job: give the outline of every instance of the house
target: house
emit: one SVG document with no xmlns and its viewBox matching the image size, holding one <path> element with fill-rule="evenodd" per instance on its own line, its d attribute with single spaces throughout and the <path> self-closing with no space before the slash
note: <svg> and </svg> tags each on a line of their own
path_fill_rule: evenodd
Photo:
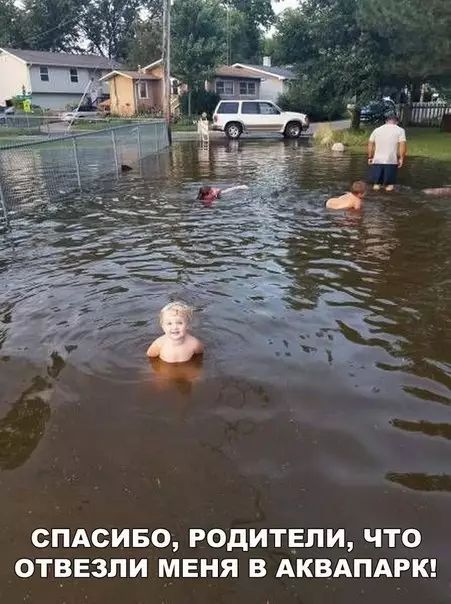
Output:
<svg viewBox="0 0 451 604">
<path fill-rule="evenodd" d="M 135 71 L 117 69 L 109 72 L 102 77 L 101 81 L 108 85 L 110 97 L 110 110 L 113 115 L 130 116 L 137 113 L 148 112 L 158 112 L 162 110 L 162 103 L 164 91 L 163 82 L 163 63 L 161 59 Z"/>
<path fill-rule="evenodd" d="M 63 110 L 78 103 L 90 83 L 88 94 L 93 102 L 107 92 L 107 86 L 100 82 L 100 78 L 112 69 L 120 67 L 118 63 L 97 55 L 87 54 L 78 54 L 6 48 L 0 48 L 0 104 L 4 105 L 7 99 L 24 93 L 31 94 L 31 102 L 44 109 Z"/>
<path fill-rule="evenodd" d="M 222 99 L 255 99 L 260 98 L 260 92 L 261 76 L 254 71 L 248 70 L 244 68 L 238 68 L 234 66 L 221 66 L 216 69 L 213 77 L 210 81 L 206 83 L 206 90 L 214 92 Z"/>
<path fill-rule="evenodd" d="M 260 83 L 260 98 L 277 102 L 279 95 L 285 92 L 290 81 L 296 79 L 296 76 L 291 69 L 282 67 L 272 67 L 270 57 L 263 57 L 263 65 L 259 65 L 236 63 L 232 67 L 236 69 L 242 69 L 247 74 L 251 73 L 257 75 L 261 78 Z"/>
<path fill-rule="evenodd" d="M 108 84 L 110 97 L 110 110 L 113 115 L 129 116 L 139 113 L 158 113 L 162 111 L 164 90 L 163 81 L 163 61 L 161 59 L 135 71 L 116 69 L 101 77 L 101 81 Z M 172 113 L 176 112 L 179 106 L 178 89 L 178 81 L 171 77 L 171 107 Z"/>
</svg>

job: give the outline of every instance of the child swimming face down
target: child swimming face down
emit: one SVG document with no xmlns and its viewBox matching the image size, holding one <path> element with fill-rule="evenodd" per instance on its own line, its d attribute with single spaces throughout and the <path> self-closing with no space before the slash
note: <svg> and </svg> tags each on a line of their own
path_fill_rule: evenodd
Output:
<svg viewBox="0 0 451 604">
<path fill-rule="evenodd" d="M 219 188 L 215 188 L 210 186 L 203 186 L 199 188 L 197 199 L 203 201 L 210 202 L 220 197 L 221 192 Z"/>
</svg>

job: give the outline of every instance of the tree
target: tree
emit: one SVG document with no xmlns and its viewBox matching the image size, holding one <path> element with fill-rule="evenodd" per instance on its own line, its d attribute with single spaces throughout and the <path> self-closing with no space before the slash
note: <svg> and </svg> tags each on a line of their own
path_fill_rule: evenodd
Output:
<svg viewBox="0 0 451 604">
<path fill-rule="evenodd" d="M 132 69 L 136 70 L 138 65 L 145 66 L 161 58 L 162 46 L 162 26 L 161 19 L 148 19 L 144 21 L 138 21 L 135 25 L 133 38 L 129 40 L 126 51 L 126 63 Z"/>
<path fill-rule="evenodd" d="M 384 62 L 385 53 L 379 39 L 363 29 L 359 21 L 358 5 L 360 0 L 305 0 L 298 9 L 284 12 L 280 20 L 277 33 L 274 40 L 277 59 L 283 63 L 295 63 L 300 75 L 306 79 L 317 97 L 326 105 L 335 99 L 356 98 L 356 104 L 353 119 L 353 126 L 358 127 L 360 120 L 359 105 L 376 92 L 381 78 L 381 67 Z"/>
<path fill-rule="evenodd" d="M 205 81 L 211 78 L 215 69 L 225 59 L 225 13 L 218 0 L 175 0 L 172 12 L 172 72 L 179 79 L 188 85 L 189 93 L 188 114 L 191 114 L 190 94 L 193 88 L 202 87 Z"/>
<path fill-rule="evenodd" d="M 81 20 L 81 28 L 89 44 L 89 50 L 113 59 L 121 60 L 125 58 L 130 41 L 134 37 L 137 24 L 138 12 L 142 5 L 140 0 L 90 0 L 86 7 Z"/>
<path fill-rule="evenodd" d="M 71 51 L 79 49 L 78 44 L 79 31 L 80 9 L 76 0 L 25 0 L 21 17 L 23 25 L 24 37 L 22 46 L 38 50 L 61 51 Z"/>
<path fill-rule="evenodd" d="M 25 27 L 23 12 L 19 7 L 17 7 L 13 0 L 0 0 L 0 47 L 14 47 L 12 48 L 24 47 Z"/>
<path fill-rule="evenodd" d="M 427 82 L 435 82 L 451 77 L 451 5 L 449 0 L 428 0 L 427 4 L 419 0 L 360 0 L 359 14 L 362 27 L 372 32 L 387 49 L 387 56 L 384 66 L 383 77 L 387 80 L 395 80 L 417 86 Z"/>
<path fill-rule="evenodd" d="M 275 20 L 275 15 L 270 0 L 223 0 L 223 5 L 228 11 L 229 17 L 226 26 L 229 36 L 229 59 L 231 63 L 238 62 L 256 63 L 260 61 L 264 42 L 263 31 L 272 25 Z"/>
</svg>

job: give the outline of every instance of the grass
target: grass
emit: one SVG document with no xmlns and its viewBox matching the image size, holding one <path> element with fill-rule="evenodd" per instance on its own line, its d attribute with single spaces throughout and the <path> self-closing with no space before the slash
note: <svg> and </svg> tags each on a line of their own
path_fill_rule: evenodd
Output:
<svg viewBox="0 0 451 604">
<path fill-rule="evenodd" d="M 113 127 L 118 126 L 124 125 L 129 123 L 133 120 L 128 119 L 114 118 L 107 118 L 107 119 L 96 121 L 80 120 L 76 120 L 72 123 L 71 130 L 75 132 L 78 131 L 93 131 L 102 130 Z"/>
<path fill-rule="evenodd" d="M 439 160 L 451 160 L 451 133 L 441 132 L 439 128 L 430 128 L 415 127 L 407 129 L 408 155 L 412 157 L 424 157 Z M 339 130 L 333 131 L 332 138 L 332 142 L 343 142 L 345 146 L 354 151 L 359 151 L 366 153 L 368 139 L 372 128 L 365 127 L 356 132 L 351 130 Z M 328 145 L 327 136 L 322 137 L 318 136 L 317 139 L 319 143 Z M 327 140 L 324 144 L 323 139 Z"/>
<path fill-rule="evenodd" d="M 122 125 L 129 124 L 135 121 L 139 121 L 140 118 L 127 119 L 115 118 L 108 119 L 96 122 L 95 121 L 91 122 L 83 120 L 75 121 L 72 126 L 72 131 L 95 131 Z M 192 131 L 197 131 L 197 122 L 193 125 L 194 117 L 191 120 L 183 119 L 171 124 L 171 131 Z"/>
<path fill-rule="evenodd" d="M 0 128 L 0 139 L 3 141 L 4 138 L 9 138 L 13 137 L 13 138 L 24 135 L 42 134 L 39 128 L 31 128 L 33 129 L 25 128 L 12 128 L 8 127 L 6 128 Z"/>
<path fill-rule="evenodd" d="M 180 132 L 197 132 L 197 117 L 193 115 L 191 119 L 184 117 L 178 121 L 171 124 L 171 130 L 175 132 L 179 131 Z"/>
</svg>

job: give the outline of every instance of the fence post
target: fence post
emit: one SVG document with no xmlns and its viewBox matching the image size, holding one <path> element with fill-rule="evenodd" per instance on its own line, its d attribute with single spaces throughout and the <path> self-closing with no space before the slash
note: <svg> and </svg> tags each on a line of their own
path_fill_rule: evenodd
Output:
<svg viewBox="0 0 451 604">
<path fill-rule="evenodd" d="M 137 135 L 138 153 L 138 160 L 141 161 L 142 155 L 141 139 L 140 132 L 139 123 L 136 128 L 137 130 Z"/>
<path fill-rule="evenodd" d="M 77 179 L 80 192 L 82 191 L 82 187 L 81 180 L 80 170 L 78 158 L 78 154 L 76 140 L 74 137 L 72 137 L 74 154 L 74 157 L 76 169 Z"/>
<path fill-rule="evenodd" d="M 117 155 L 117 151 L 115 133 L 113 129 L 111 132 L 114 159 L 116 170 L 116 176 L 119 177 L 119 168 Z"/>
<path fill-rule="evenodd" d="M 4 196 L 3 189 L 0 181 L 0 206 L 3 212 L 6 226 L 8 228 L 10 227 L 8 213 L 6 206 L 5 198 Z"/>
</svg>

